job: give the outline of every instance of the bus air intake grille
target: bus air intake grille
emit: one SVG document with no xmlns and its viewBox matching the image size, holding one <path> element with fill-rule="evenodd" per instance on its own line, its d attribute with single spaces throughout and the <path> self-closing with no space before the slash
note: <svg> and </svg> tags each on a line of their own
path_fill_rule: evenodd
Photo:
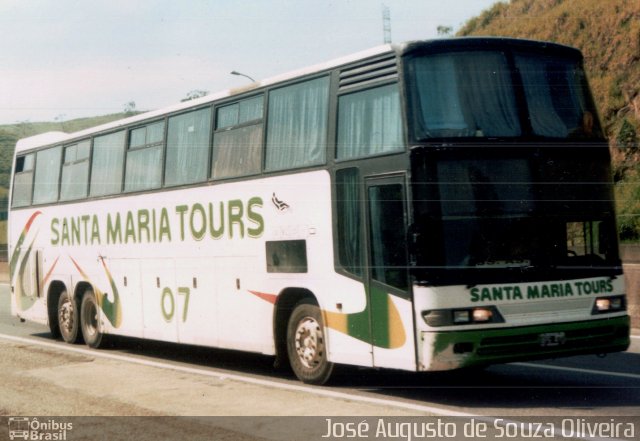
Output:
<svg viewBox="0 0 640 441">
<path fill-rule="evenodd" d="M 395 54 L 388 54 L 380 58 L 377 58 L 355 66 L 345 69 L 340 72 L 339 85 L 339 90 L 343 91 L 386 80 L 394 80 L 398 78 L 398 73 Z"/>
<path fill-rule="evenodd" d="M 617 337 L 616 332 L 616 328 L 612 326 L 602 326 L 600 327 L 586 329 L 568 330 L 564 332 L 564 342 L 557 345 L 542 347 L 540 342 L 541 334 L 540 332 L 509 336 L 484 338 L 480 342 L 477 352 L 479 356 L 498 356 L 514 354 L 539 353 L 542 351 L 554 352 L 555 351 L 579 350 L 602 345 L 606 345 L 613 339 Z"/>
</svg>

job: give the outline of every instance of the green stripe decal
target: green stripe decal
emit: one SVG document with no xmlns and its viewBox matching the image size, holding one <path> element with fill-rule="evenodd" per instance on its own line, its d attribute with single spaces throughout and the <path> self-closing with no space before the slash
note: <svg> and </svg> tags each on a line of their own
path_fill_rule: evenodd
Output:
<svg viewBox="0 0 640 441">
<path fill-rule="evenodd" d="M 369 300 L 363 311 L 352 313 L 344 313 L 322 310 L 323 319 L 327 327 L 366 343 L 385 349 L 395 349 L 405 345 L 407 338 L 401 316 L 393 300 L 393 296 L 382 289 L 372 287 L 367 296 Z M 265 301 L 276 304 L 277 295 L 248 290 L 249 292 Z M 373 334 L 372 334 L 369 320 L 373 321 Z"/>
<path fill-rule="evenodd" d="M 117 328 L 120 327 L 122 320 L 122 314 L 121 303 L 118 290 L 114 280 L 102 257 L 100 258 L 112 290 L 114 298 L 113 302 L 109 301 L 106 295 L 102 294 L 102 300 L 100 304 L 105 314 L 113 326 Z"/>
<path fill-rule="evenodd" d="M 120 327 L 122 320 L 122 310 L 120 298 L 118 290 L 113 278 L 104 261 L 104 258 L 100 257 L 103 266 L 114 296 L 114 300 L 112 303 L 106 296 L 89 277 L 75 260 L 70 257 L 72 262 L 83 278 L 93 286 L 98 304 L 113 327 L 117 328 Z"/>
<path fill-rule="evenodd" d="M 391 349 L 402 347 L 406 341 L 406 335 L 400 314 L 396 307 L 392 296 L 384 290 L 371 287 L 369 294 L 369 301 L 363 311 L 349 314 L 345 314 L 327 311 L 323 311 L 325 322 L 328 327 L 376 347 Z M 373 332 L 372 334 L 369 322 L 370 318 L 373 323 Z"/>
</svg>

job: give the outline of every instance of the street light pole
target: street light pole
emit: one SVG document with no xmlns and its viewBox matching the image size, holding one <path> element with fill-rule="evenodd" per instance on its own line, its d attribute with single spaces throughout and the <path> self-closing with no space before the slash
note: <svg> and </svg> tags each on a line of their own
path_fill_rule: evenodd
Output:
<svg viewBox="0 0 640 441">
<path fill-rule="evenodd" d="M 245 74 L 238 72 L 234 70 L 235 71 L 230 72 L 230 74 L 240 76 L 246 77 L 247 78 L 253 82 L 256 82 L 253 78 Z"/>
</svg>

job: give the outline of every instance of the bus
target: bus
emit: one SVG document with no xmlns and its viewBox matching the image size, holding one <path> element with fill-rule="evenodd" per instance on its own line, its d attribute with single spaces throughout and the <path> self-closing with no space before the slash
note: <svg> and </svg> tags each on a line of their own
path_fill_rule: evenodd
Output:
<svg viewBox="0 0 640 441">
<path fill-rule="evenodd" d="M 232 90 L 73 133 L 48 133 L 20 140 L 16 146 L 10 202 L 9 247 L 13 313 L 23 319 L 47 324 L 53 336 L 98 349 L 111 334 L 274 355 L 277 363 L 288 363 L 299 380 L 316 385 L 327 382 L 337 364 L 416 371 L 442 371 L 516 361 L 624 351 L 630 343 L 624 280 L 618 251 L 609 151 L 585 76 L 580 51 L 554 43 L 502 38 L 454 38 L 387 45 Z"/>
</svg>

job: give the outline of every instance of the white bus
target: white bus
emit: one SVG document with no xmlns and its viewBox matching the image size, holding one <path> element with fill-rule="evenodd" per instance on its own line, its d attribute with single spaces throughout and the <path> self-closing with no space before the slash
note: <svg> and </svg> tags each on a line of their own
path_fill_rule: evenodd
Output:
<svg viewBox="0 0 640 441">
<path fill-rule="evenodd" d="M 10 205 L 9 242 L 13 313 L 24 319 L 48 324 L 53 336 L 99 348 L 109 334 L 271 354 L 290 363 L 297 377 L 308 383 L 325 383 L 336 363 L 417 371 L 445 370 L 513 361 L 625 350 L 629 344 L 629 321 L 617 244 L 609 155 L 577 50 L 555 44 L 499 38 L 464 38 L 389 45 L 254 84 L 242 90 L 224 92 L 75 133 L 49 133 L 20 140 L 16 146 Z"/>
</svg>

